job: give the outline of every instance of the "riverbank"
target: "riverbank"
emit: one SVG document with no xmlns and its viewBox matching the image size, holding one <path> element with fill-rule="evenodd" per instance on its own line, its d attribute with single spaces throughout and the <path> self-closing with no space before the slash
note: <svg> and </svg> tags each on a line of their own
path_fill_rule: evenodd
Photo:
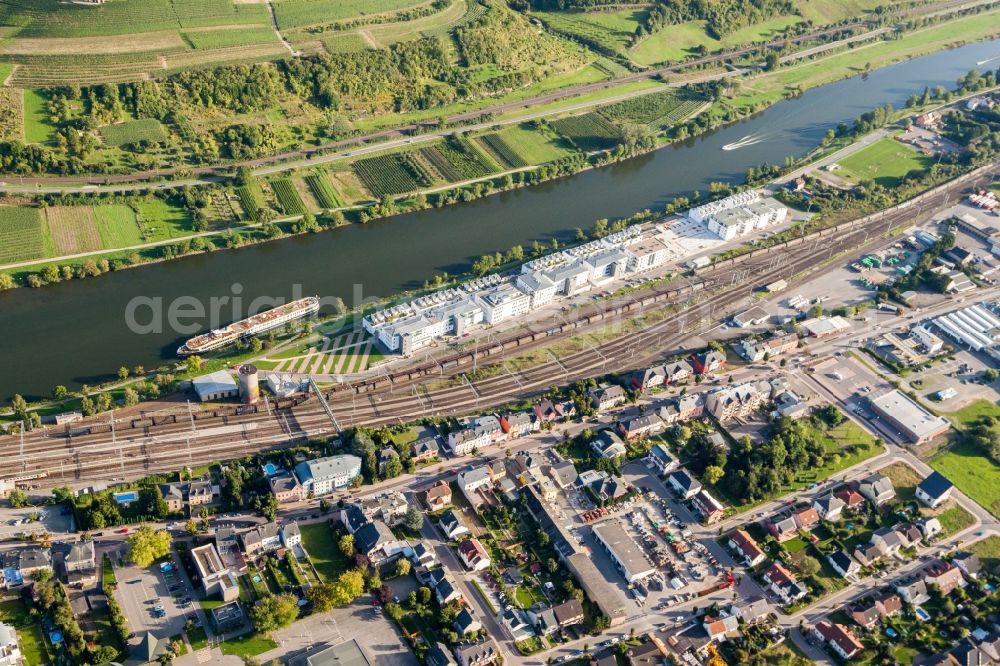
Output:
<svg viewBox="0 0 1000 666">
<path fill-rule="evenodd" d="M 346 225 L 337 229 L 212 255 L 194 254 L 137 271 L 111 272 L 100 279 L 61 283 L 42 290 L 14 290 L 0 294 L 0 334 L 8 343 L 0 348 L 0 396 L 18 392 L 46 396 L 56 383 L 75 387 L 109 380 L 108 371 L 123 365 L 157 367 L 169 360 L 186 335 L 165 329 L 139 335 L 130 329 L 122 314 L 135 298 L 159 298 L 166 307 L 181 297 L 207 304 L 211 298 L 231 297 L 237 283 L 245 297 L 268 296 L 286 298 L 295 293 L 342 297 L 350 309 L 389 295 L 417 289 L 433 275 L 466 273 L 475 259 L 521 243 L 527 250 L 534 239 L 547 246 L 554 239 L 562 245 L 575 241 L 574 226 L 586 227 L 598 218 L 621 219 L 638 210 L 662 211 L 669 201 L 696 191 L 709 192 L 714 181 L 742 182 L 748 169 L 767 163 L 780 165 L 788 155 L 804 155 L 820 144 L 827 130 L 885 103 L 904 107 L 909 95 L 940 84 L 949 87 L 979 61 L 996 56 L 1000 45 L 994 41 L 943 51 L 806 92 L 794 99 L 780 101 L 761 113 L 737 123 L 632 159 L 527 188 L 514 189 L 472 202 L 403 214 L 371 224 Z M 727 152 L 722 148 L 760 132 L 768 139 Z M 203 330 L 210 322 L 195 317 L 193 324 Z"/>
</svg>

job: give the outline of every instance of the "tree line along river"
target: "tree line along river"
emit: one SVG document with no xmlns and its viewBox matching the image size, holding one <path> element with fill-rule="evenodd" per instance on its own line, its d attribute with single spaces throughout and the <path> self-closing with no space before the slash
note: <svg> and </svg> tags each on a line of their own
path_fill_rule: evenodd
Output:
<svg viewBox="0 0 1000 666">
<path fill-rule="evenodd" d="M 228 251 L 193 256 L 87 280 L 66 282 L 40 289 L 17 289 L 0 295 L 0 400 L 6 401 L 15 393 L 46 397 L 57 383 L 73 387 L 106 379 L 120 366 L 156 367 L 174 356 L 179 343 L 191 334 L 168 330 L 138 335 L 127 326 L 125 312 L 131 300 L 142 297 L 162 299 L 163 309 L 182 296 L 208 305 L 210 298 L 230 296 L 237 290 L 245 305 L 258 295 L 288 299 L 295 293 L 342 298 L 351 307 L 361 298 L 382 297 L 419 286 L 436 273 L 461 274 L 478 256 L 537 240 L 571 241 L 576 227 L 589 228 L 595 219 L 623 217 L 643 208 L 659 209 L 676 196 L 707 189 L 712 181 L 742 181 L 747 168 L 803 154 L 818 145 L 826 130 L 887 102 L 898 108 L 926 86 L 950 85 L 979 62 L 1000 57 L 1000 39 L 931 54 L 811 90 L 794 99 L 781 101 L 753 118 L 627 161 L 536 186 L 444 208 L 434 209 Z M 221 326 L 234 319 L 231 307 L 226 309 Z M 743 147 L 726 151 L 721 147 L 736 143 Z M 208 319 L 196 320 L 203 331 Z"/>
</svg>

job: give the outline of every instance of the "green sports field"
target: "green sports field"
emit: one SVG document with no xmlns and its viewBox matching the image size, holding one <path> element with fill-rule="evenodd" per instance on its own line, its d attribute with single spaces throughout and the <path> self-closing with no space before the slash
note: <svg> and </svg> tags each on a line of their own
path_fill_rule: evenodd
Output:
<svg viewBox="0 0 1000 666">
<path fill-rule="evenodd" d="M 932 163 L 932 159 L 924 155 L 917 150 L 894 139 L 886 137 L 838 162 L 841 168 L 835 172 L 840 177 L 856 182 L 871 180 L 878 184 L 888 187 L 896 187 L 910 171 L 922 171 Z"/>
</svg>

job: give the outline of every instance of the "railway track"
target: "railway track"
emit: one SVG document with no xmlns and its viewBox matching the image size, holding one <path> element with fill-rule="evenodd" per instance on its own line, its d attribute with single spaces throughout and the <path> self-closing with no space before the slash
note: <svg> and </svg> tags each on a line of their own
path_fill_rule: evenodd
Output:
<svg viewBox="0 0 1000 666">
<path fill-rule="evenodd" d="M 342 426 L 398 424 L 427 415 L 458 415 L 500 405 L 575 380 L 641 367 L 678 349 L 694 332 L 714 323 L 725 310 L 742 302 L 751 288 L 780 279 L 799 279 L 830 267 L 823 262 L 843 252 L 863 249 L 885 242 L 884 235 L 892 228 L 921 218 L 940 208 L 958 191 L 999 170 L 993 165 L 933 190 L 898 207 L 703 269 L 685 288 L 662 289 L 561 316 L 561 324 L 539 333 L 522 334 L 478 354 L 474 363 L 469 353 L 463 351 L 434 365 L 328 391 L 324 395 Z M 151 415 L 111 422 L 108 414 L 81 424 L 0 438 L 0 456 L 8 461 L 9 474 L 49 473 L 45 485 L 78 485 L 91 481 L 129 478 L 237 457 L 334 433 L 333 427 L 315 396 L 299 396 L 296 400 L 266 401 L 255 407 L 230 407 L 212 411 Z M 534 352 L 558 339 L 587 334 L 651 314 L 658 319 L 636 330 L 622 330 L 620 335 L 592 340 L 581 349 L 522 370 L 513 370 L 508 361 L 526 352 Z M 466 374 L 473 365 L 496 368 L 491 376 L 471 381 Z M 429 390 L 426 383 L 439 378 L 453 383 Z"/>
</svg>

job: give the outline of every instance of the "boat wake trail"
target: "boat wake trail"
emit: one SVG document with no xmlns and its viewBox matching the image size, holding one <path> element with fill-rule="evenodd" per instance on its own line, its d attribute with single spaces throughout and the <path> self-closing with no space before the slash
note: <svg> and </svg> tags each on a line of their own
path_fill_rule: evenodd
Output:
<svg viewBox="0 0 1000 666">
<path fill-rule="evenodd" d="M 1000 59 L 1000 56 L 994 56 L 994 57 L 976 62 L 977 66 L 981 66 L 987 63 Z"/>
<path fill-rule="evenodd" d="M 721 148 L 725 151 L 731 151 L 757 144 L 765 140 L 767 137 L 767 133 L 754 133 L 743 137 L 737 141 L 726 144 Z"/>
</svg>

